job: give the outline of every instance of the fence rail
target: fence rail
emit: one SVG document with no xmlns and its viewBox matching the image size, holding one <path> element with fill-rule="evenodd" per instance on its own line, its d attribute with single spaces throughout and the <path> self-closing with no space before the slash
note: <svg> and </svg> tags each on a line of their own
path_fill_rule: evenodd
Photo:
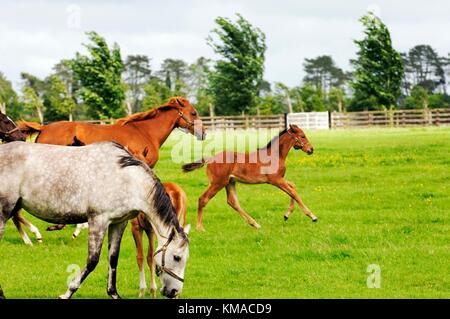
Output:
<svg viewBox="0 0 450 319">
<path fill-rule="evenodd" d="M 401 127 L 402 126 L 414 126 L 450 125 L 450 109 L 422 109 L 418 110 L 395 110 L 377 111 L 355 112 L 345 112 L 347 113 L 332 112 L 330 122 L 331 128 L 367 127 L 376 126 Z"/>
<path fill-rule="evenodd" d="M 212 117 L 208 116 L 201 117 L 204 126 L 209 130 L 224 129 L 268 128 L 274 128 L 281 129 L 292 123 L 308 129 L 333 129 L 342 128 L 383 126 L 388 127 L 417 126 L 437 126 L 450 125 L 450 108 L 445 109 L 429 109 L 407 110 L 368 111 L 360 112 L 310 112 L 294 113 L 265 116 L 252 116 L 248 115 L 232 116 L 216 116 Z M 96 124 L 111 124 L 116 121 L 112 119 L 110 120 L 93 120 L 84 122 Z"/>
</svg>

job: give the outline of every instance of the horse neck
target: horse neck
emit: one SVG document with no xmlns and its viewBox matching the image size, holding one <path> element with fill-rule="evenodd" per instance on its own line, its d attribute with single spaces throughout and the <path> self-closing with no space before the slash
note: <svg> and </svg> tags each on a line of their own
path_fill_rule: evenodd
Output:
<svg viewBox="0 0 450 319">
<path fill-rule="evenodd" d="M 278 153 L 279 159 L 280 160 L 284 161 L 288 154 L 294 143 L 293 139 L 287 134 L 289 133 L 285 133 L 278 138 L 278 142 L 272 143 L 270 147 L 267 151 L 268 154 L 272 154 L 274 151 Z"/>
<path fill-rule="evenodd" d="M 145 135 L 149 136 L 158 148 L 163 144 L 174 129 L 175 129 L 178 118 L 178 113 L 176 109 L 163 110 L 159 111 L 155 117 L 145 120 L 135 122 L 134 125 Z"/>
</svg>

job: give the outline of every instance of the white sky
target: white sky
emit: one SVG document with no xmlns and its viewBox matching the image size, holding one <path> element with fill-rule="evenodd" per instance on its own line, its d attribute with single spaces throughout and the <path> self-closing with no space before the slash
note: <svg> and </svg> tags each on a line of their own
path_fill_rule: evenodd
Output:
<svg viewBox="0 0 450 319">
<path fill-rule="evenodd" d="M 214 25 L 214 19 L 218 16 L 234 18 L 237 11 L 265 33 L 267 46 L 265 72 L 265 78 L 270 81 L 281 81 L 291 86 L 299 84 L 303 76 L 302 65 L 304 59 L 330 53 L 341 68 L 349 70 L 349 59 L 353 58 L 356 50 L 353 39 L 361 38 L 362 28 L 358 20 L 370 8 L 379 14 L 390 30 L 395 48 L 403 52 L 418 44 L 429 44 L 445 57 L 450 51 L 450 2 L 442 0 L 376 1 L 354 0 L 322 0 L 312 1 L 276 0 L 218 1 L 214 0 L 116 1 L 64 1 L 50 0 L 26 1 L 0 0 L 0 69 L 18 89 L 20 81 L 20 72 L 24 71 L 43 77 L 49 74 L 53 65 L 63 58 L 69 58 L 82 49 L 81 43 L 87 41 L 84 31 L 95 30 L 107 39 L 108 43 L 117 42 L 121 47 L 123 59 L 127 54 L 144 54 L 150 56 L 153 70 L 159 67 L 163 58 L 179 58 L 191 63 L 200 56 L 215 58 L 212 50 L 206 43 L 206 38 Z"/>
</svg>

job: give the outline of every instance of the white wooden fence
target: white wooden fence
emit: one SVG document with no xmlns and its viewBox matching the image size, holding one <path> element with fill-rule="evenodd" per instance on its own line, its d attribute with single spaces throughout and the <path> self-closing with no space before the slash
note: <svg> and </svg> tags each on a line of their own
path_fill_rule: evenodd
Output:
<svg viewBox="0 0 450 319">
<path fill-rule="evenodd" d="M 329 112 L 302 112 L 300 113 L 288 113 L 286 117 L 286 126 L 293 124 L 297 125 L 302 128 L 309 129 L 329 129 Z"/>
<path fill-rule="evenodd" d="M 211 130 L 222 129 L 273 128 L 282 129 L 286 127 L 290 124 L 295 124 L 306 129 L 329 129 L 346 128 L 369 127 L 381 126 L 388 127 L 419 126 L 441 126 L 450 125 L 450 109 L 428 109 L 406 110 L 369 111 L 359 112 L 306 112 L 264 116 L 253 116 L 249 115 L 229 116 L 201 117 L 205 128 Z M 101 124 L 110 124 L 115 122 L 115 120 L 95 120 L 86 122 Z"/>
</svg>

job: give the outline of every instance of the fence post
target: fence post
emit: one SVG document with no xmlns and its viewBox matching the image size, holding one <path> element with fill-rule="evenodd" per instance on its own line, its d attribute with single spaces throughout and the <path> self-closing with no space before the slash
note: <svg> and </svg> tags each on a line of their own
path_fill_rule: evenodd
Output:
<svg viewBox="0 0 450 319">
<path fill-rule="evenodd" d="M 332 112 L 329 110 L 328 111 L 328 128 L 330 129 L 332 128 L 331 117 Z"/>
<path fill-rule="evenodd" d="M 288 114 L 290 114 L 286 112 L 285 114 L 284 112 L 284 128 L 287 129 L 288 127 Z"/>
</svg>

